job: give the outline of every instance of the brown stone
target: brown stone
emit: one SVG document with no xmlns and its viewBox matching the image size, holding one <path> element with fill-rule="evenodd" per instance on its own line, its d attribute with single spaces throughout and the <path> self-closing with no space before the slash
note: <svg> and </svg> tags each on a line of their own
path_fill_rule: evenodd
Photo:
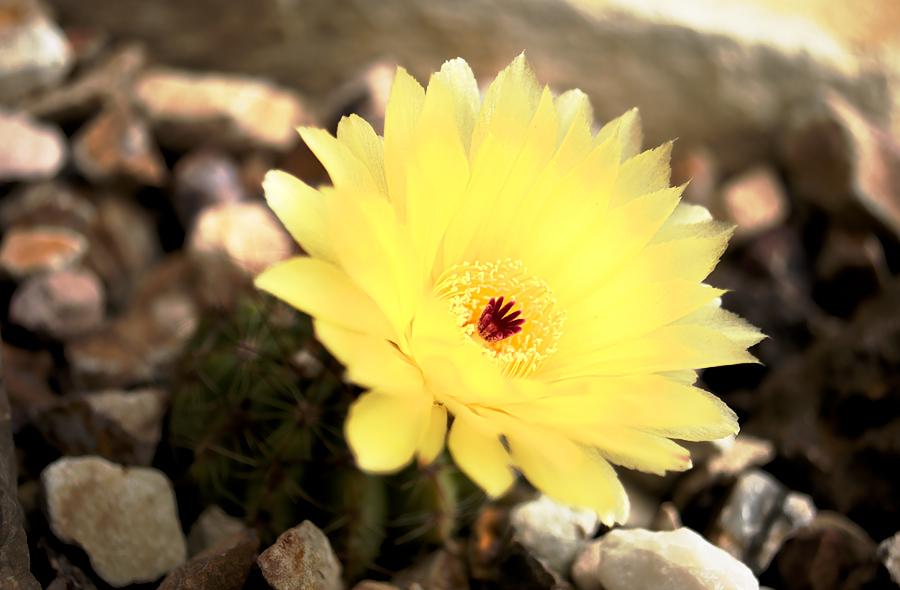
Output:
<svg viewBox="0 0 900 590">
<path fill-rule="evenodd" d="M 789 203 L 780 181 L 773 170 L 768 167 L 757 167 L 729 180 L 722 188 L 722 207 L 725 217 L 737 225 L 735 237 L 740 239 L 754 236 L 764 232 L 785 222 L 787 218 Z"/>
<path fill-rule="evenodd" d="M 55 84 L 67 73 L 71 66 L 72 54 L 66 38 L 56 25 L 48 18 L 38 2 L 31 0 L 6 0 L 0 7 L 0 93 L 0 104 L 7 104 L 17 101 L 41 88 Z"/>
<path fill-rule="evenodd" d="M 110 387 L 122 387 L 139 383 L 157 377 L 163 369 L 175 361 L 194 332 L 197 322 L 197 307 L 191 298 L 178 292 L 162 293 L 142 305 L 135 305 L 100 331 L 66 343 L 66 356 L 72 368 L 73 376 L 80 387 L 90 389 Z"/>
<path fill-rule="evenodd" d="M 147 115 L 162 142 L 166 145 L 182 149 L 199 145 L 213 144 L 236 149 L 259 148 L 284 151 L 298 142 L 295 127 L 312 121 L 297 95 L 264 81 L 248 77 L 220 74 L 200 74 L 169 69 L 155 69 L 142 74 L 135 84 L 134 91 L 137 102 Z"/>
<path fill-rule="evenodd" d="M 267 582 L 276 590 L 341 590 L 343 586 L 341 579 L 341 566 L 336 557 L 326 536 L 311 521 L 305 521 L 299 525 L 286 531 L 279 536 L 276 542 L 258 557 L 257 562 Z"/>
<path fill-rule="evenodd" d="M 795 113 L 783 141 L 782 152 L 791 185 L 798 195 L 832 213 L 837 221 L 847 225 L 884 227 L 900 237 L 900 146 L 895 139 L 871 122 L 846 100 L 836 94 L 831 94 L 819 102 L 805 105 Z"/>
<path fill-rule="evenodd" d="M 60 171 L 65 162 L 67 150 L 64 136 L 58 128 L 49 124 L 39 123 L 25 115 L 0 109 L 0 182 L 21 181 L 51 178 Z"/>
<path fill-rule="evenodd" d="M 67 185 L 51 181 L 47 181 L 24 186 L 5 197 L 0 204 L 0 225 L 5 229 L 16 227 L 31 227 L 47 225 L 71 229 L 80 233 L 86 233 L 90 226 L 95 222 L 97 214 L 95 206 L 90 201 Z"/>
<path fill-rule="evenodd" d="M 704 147 L 691 147 L 677 144 L 672 154 L 671 167 L 671 182 L 673 186 L 679 186 L 687 183 L 683 195 L 686 200 L 692 203 L 701 205 L 717 213 L 718 209 L 718 198 L 719 171 L 715 157 L 710 150 Z"/>
<path fill-rule="evenodd" d="M 22 229 L 14 228 L 6 233 L 0 246 L 0 269 L 18 279 L 32 275 L 66 268 L 78 262 L 84 255 L 87 249 L 87 242 L 83 236 L 73 231 L 57 227 L 36 227 Z"/>
<path fill-rule="evenodd" d="M 335 105 L 336 111 L 330 114 L 327 120 L 329 127 L 335 127 L 341 116 L 352 114 L 357 114 L 371 124 L 378 134 L 382 134 L 387 103 L 389 98 L 393 80 L 398 64 L 392 61 L 380 60 L 369 65 L 349 81 L 333 92 L 325 102 L 329 105 Z"/>
<path fill-rule="evenodd" d="M 161 433 L 162 419 L 166 409 L 166 396 L 163 391 L 151 389 L 143 389 L 132 391 L 110 390 L 87 394 L 66 396 L 35 418 L 35 422 L 47 441 L 67 456 L 96 455 L 118 463 L 130 465 L 148 465 L 152 462 Z"/>
<path fill-rule="evenodd" d="M 393 585 L 405 589 L 426 588 L 436 590 L 469 590 L 468 577 L 463 559 L 445 548 L 434 552 L 417 561 L 414 565 L 398 573 L 391 581 Z"/>
<path fill-rule="evenodd" d="M 24 518 L 17 496 L 17 465 L 15 448 L 13 444 L 10 407 L 0 379 L 0 521 L 3 527 L 3 533 L 0 537 L 0 585 L 6 590 L 38 590 L 40 586 L 30 573 L 30 558 L 24 527 Z M 0 374 L 5 374 L 4 357 L 0 355 Z"/>
<path fill-rule="evenodd" d="M 75 165 L 84 176 L 96 184 L 120 180 L 126 180 L 133 183 L 154 186 L 159 186 L 166 180 L 167 170 L 148 128 L 141 119 L 134 115 L 124 102 L 116 101 L 79 130 L 73 141 L 72 155 Z"/>
<path fill-rule="evenodd" d="M 103 287 L 94 273 L 83 269 L 68 269 L 31 277 L 18 287 L 11 300 L 9 312 L 11 321 L 34 332 L 48 335 L 57 339 L 62 340 L 88 332 L 100 326 L 105 316 L 105 299 Z"/>
<path fill-rule="evenodd" d="M 878 556 L 882 563 L 889 573 L 892 580 L 895 584 L 900 585 L 900 532 L 881 542 L 878 548 Z"/>
<path fill-rule="evenodd" d="M 235 534 L 197 555 L 167 575 L 157 590 L 241 590 L 253 564 L 259 545 L 259 539 L 255 531 L 245 530 Z"/>
<path fill-rule="evenodd" d="M 155 227 L 147 212 L 130 200 L 121 195 L 111 194 L 102 197 L 96 201 L 96 220 L 88 233 L 91 246 L 85 264 L 95 271 L 109 288 L 110 299 L 116 302 L 123 301 L 137 278 L 147 271 L 159 256 L 161 250 Z"/>
<path fill-rule="evenodd" d="M 863 306 L 848 325 L 831 337 L 823 339 L 770 374 L 755 394 L 759 401 L 758 409 L 744 426 L 745 431 L 770 440 L 775 444 L 782 469 L 790 470 L 798 481 L 808 482 L 810 492 L 823 503 L 845 514 L 854 514 L 854 519 L 873 534 L 883 537 L 894 533 L 900 514 L 900 483 L 891 471 L 884 468 L 897 460 L 900 423 L 892 410 L 900 400 L 900 390 L 893 369 L 900 364 L 900 283 L 893 279 L 880 297 Z"/>
<path fill-rule="evenodd" d="M 176 211 L 185 227 L 190 227 L 193 221 L 203 209 L 221 203 L 242 201 L 246 196 L 241 177 L 241 172 L 234 161 L 224 152 L 209 149 L 189 153 L 180 160 L 175 167 L 173 199 Z"/>
<path fill-rule="evenodd" d="M 777 587 L 786 590 L 828 589 L 837 588 L 844 590 L 860 590 L 885 586 L 872 583 L 877 579 L 876 545 L 865 531 L 842 515 L 834 513 L 823 513 L 807 527 L 797 532 L 785 543 L 771 567 L 768 575 Z"/>
<path fill-rule="evenodd" d="M 127 93 L 134 78 L 147 61 L 146 52 L 142 45 L 130 44 L 114 50 L 101 61 L 91 66 L 74 80 L 59 87 L 51 89 L 29 100 L 22 107 L 33 116 L 56 121 L 66 121 L 87 117 L 100 110 L 105 102 L 122 97 Z"/>
<path fill-rule="evenodd" d="M 49 380 L 53 367 L 53 359 L 47 350 L 33 351 L 24 350 L 2 343 L 3 379 L 11 407 L 12 428 L 15 433 L 36 415 L 55 404 L 58 399 L 49 386 Z"/>
<path fill-rule="evenodd" d="M 362 580 L 353 587 L 353 590 L 401 590 L 397 586 L 385 582 L 381 582 L 370 580 Z"/>
<path fill-rule="evenodd" d="M 651 523 L 650 529 L 656 531 L 672 531 L 681 527 L 682 523 L 679 510 L 672 502 L 664 502 L 659 506 L 658 510 Z"/>
</svg>

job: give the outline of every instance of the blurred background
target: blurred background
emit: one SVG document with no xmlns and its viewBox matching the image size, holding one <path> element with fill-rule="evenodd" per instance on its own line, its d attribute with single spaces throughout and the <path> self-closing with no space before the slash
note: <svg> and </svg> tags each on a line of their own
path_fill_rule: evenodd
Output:
<svg viewBox="0 0 900 590">
<path fill-rule="evenodd" d="M 892 588 L 900 582 L 900 324 L 900 4 L 894 0 L 681 0 L 467 0 L 449 1 L 213 0 L 0 0 L 0 332 L 3 338 L 0 404 L 0 588 L 39 588 L 163 588 L 293 588 L 290 581 L 317 575 L 316 588 L 352 587 L 361 578 L 392 580 L 397 588 L 540 588 L 617 589 L 596 557 L 598 523 L 519 491 L 500 502 L 486 504 L 449 462 L 378 479 L 354 471 L 339 426 L 355 390 L 340 380 L 341 368 L 314 342 L 307 322 L 253 291 L 249 279 L 267 265 L 295 254 L 294 244 L 263 203 L 260 183 L 267 169 L 281 167 L 316 185 L 328 178 L 292 129 L 302 123 L 334 128 L 342 115 L 358 112 L 380 130 L 394 69 L 401 64 L 423 82 L 447 59 L 462 56 L 485 82 L 523 50 L 541 80 L 559 92 L 576 86 L 590 95 L 598 124 L 637 106 L 644 122 L 645 148 L 676 137 L 672 184 L 691 180 L 685 197 L 738 226 L 731 246 L 709 282 L 732 290 L 723 303 L 770 336 L 754 350 L 763 364 L 707 370 L 700 382 L 739 412 L 743 430 L 738 439 L 694 446 L 695 470 L 658 479 L 624 472 L 633 505 L 632 527 L 669 531 L 683 524 L 749 567 L 764 585 L 779 589 Z"/>
</svg>

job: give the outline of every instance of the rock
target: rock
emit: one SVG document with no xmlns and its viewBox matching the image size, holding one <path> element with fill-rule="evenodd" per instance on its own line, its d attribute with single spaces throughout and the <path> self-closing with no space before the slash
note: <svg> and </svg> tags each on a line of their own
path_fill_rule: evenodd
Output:
<svg viewBox="0 0 900 590">
<path fill-rule="evenodd" d="M 47 588 L 47 590 L 97 590 L 96 586 L 90 578 L 79 567 L 75 565 L 63 554 L 50 547 L 48 543 L 43 542 L 43 549 L 47 554 L 48 560 L 51 566 L 56 573 L 56 577 Z"/>
<path fill-rule="evenodd" d="M 513 538 L 537 558 L 545 560 L 551 569 L 564 574 L 568 571 L 575 556 L 599 528 L 599 522 L 595 512 L 588 510 L 577 510 L 558 504 L 544 495 L 537 499 L 517 506 L 511 511 L 510 520 L 513 531 Z"/>
<path fill-rule="evenodd" d="M 476 580 L 491 580 L 497 577 L 497 564 L 501 559 L 509 538 L 509 511 L 507 507 L 492 503 L 488 503 L 482 507 L 473 523 L 468 545 L 467 555 L 472 578 Z"/>
<path fill-rule="evenodd" d="M 0 182 L 20 181 L 50 178 L 57 175 L 65 163 L 67 150 L 64 136 L 58 128 L 48 124 L 38 123 L 25 115 L 0 109 Z"/>
<path fill-rule="evenodd" d="M 844 99 L 835 94 L 830 94 L 819 102 L 805 105 L 794 114 L 783 142 L 782 151 L 791 186 L 798 195 L 830 212 L 839 223 L 864 227 L 885 227 L 900 238 L 900 145 L 888 134 L 876 126 Z"/>
<path fill-rule="evenodd" d="M 807 527 L 797 532 L 787 540 L 767 573 L 767 583 L 783 590 L 829 589 L 854 590 L 889 587 L 887 580 L 878 580 L 878 567 L 875 544 L 866 532 L 842 515 L 834 513 L 822 513 Z"/>
<path fill-rule="evenodd" d="M 386 108 L 394 76 L 398 66 L 396 62 L 384 60 L 379 60 L 369 65 L 361 72 L 332 93 L 324 103 L 330 105 L 337 105 L 336 111 L 330 114 L 327 120 L 329 128 L 335 128 L 341 116 L 356 114 L 369 122 L 378 134 L 383 134 L 383 127 Z"/>
<path fill-rule="evenodd" d="M 166 393 L 157 389 L 143 389 L 129 392 L 111 390 L 88 394 L 83 397 L 84 401 L 96 415 L 105 418 L 114 424 L 130 437 L 134 445 L 132 462 L 147 465 L 151 463 L 161 436 L 162 420 L 166 410 Z"/>
<path fill-rule="evenodd" d="M 74 80 L 59 87 L 53 88 L 29 100 L 22 108 L 30 115 L 48 120 L 61 121 L 68 121 L 85 118 L 100 110 L 104 103 L 120 99 L 126 95 L 136 75 L 143 67 L 147 59 L 146 52 L 142 45 L 130 44 L 114 50 L 99 63 L 93 65 Z"/>
<path fill-rule="evenodd" d="M 145 123 L 131 112 L 130 108 L 124 102 L 116 101 L 79 130 L 74 138 L 72 152 L 73 160 L 80 173 L 93 183 L 99 184 L 122 180 L 141 185 L 160 186 L 166 180 L 167 172 L 164 161 Z"/>
<path fill-rule="evenodd" d="M 96 201 L 97 217 L 88 234 L 91 246 L 85 264 L 91 268 L 102 278 L 109 289 L 109 298 L 114 302 L 122 303 L 137 278 L 148 272 L 159 256 L 161 248 L 155 226 L 147 212 L 121 195 L 107 194 Z"/>
<path fill-rule="evenodd" d="M 66 22 L 92 24 L 91 15 L 102 14 L 109 31 L 145 39 L 152 54 L 167 63 L 254 73 L 302 89 L 324 106 L 331 90 L 356 76 L 360 67 L 388 54 L 423 81 L 449 56 L 464 55 L 480 78 L 492 76 L 525 46 L 541 81 L 559 89 L 580 87 L 590 98 L 599 120 L 607 120 L 637 105 L 644 116 L 645 145 L 655 145 L 675 136 L 688 145 L 707 145 L 721 160 L 724 173 L 740 169 L 748 162 L 765 159 L 790 104 L 806 101 L 829 87 L 843 90 L 879 121 L 886 121 L 891 104 L 888 75 L 879 64 L 870 64 L 823 29 L 778 4 L 692 3 L 690 9 L 668 2 L 604 2 L 527 0 L 498 12 L 494 0 L 468 0 L 452 6 L 440 3 L 393 0 L 387 3 L 365 3 L 357 12 L 335 11 L 332 0 L 311 0 L 242 6 L 222 15 L 215 0 L 201 0 L 188 12 L 180 0 L 158 0 L 153 19 L 137 22 L 132 11 L 113 0 L 85 0 L 77 6 L 63 0 L 52 0 Z M 847 18 L 876 11 L 837 7 Z"/>
<path fill-rule="evenodd" d="M 299 525 L 286 531 L 279 536 L 276 542 L 258 557 L 257 562 L 267 582 L 276 590 L 341 590 L 343 586 L 341 579 L 341 566 L 334 554 L 326 536 L 311 521 L 305 521 Z"/>
<path fill-rule="evenodd" d="M 469 590 L 468 577 L 463 560 L 444 548 L 426 556 L 410 567 L 398 573 L 391 581 L 392 585 L 405 590 L 415 590 L 428 588 L 430 590 Z"/>
<path fill-rule="evenodd" d="M 103 286 L 94 273 L 83 269 L 67 269 L 28 278 L 13 294 L 9 311 L 11 321 L 34 332 L 44 334 L 56 339 L 62 340 L 88 332 L 100 326 L 104 319 L 105 311 L 105 298 Z"/>
<path fill-rule="evenodd" d="M 96 207 L 91 202 L 68 186 L 51 181 L 46 181 L 35 184 L 23 186 L 9 194 L 0 204 L 0 225 L 5 229 L 16 227 L 31 227 L 47 225 L 66 228 L 84 234 L 95 221 L 97 214 Z"/>
<path fill-rule="evenodd" d="M 784 223 L 787 219 L 789 206 L 788 199 L 774 170 L 767 166 L 760 166 L 743 173 L 725 183 L 722 188 L 722 206 L 726 218 L 736 224 L 735 238 L 741 239 L 755 236 Z"/>
<path fill-rule="evenodd" d="M 174 171 L 174 184 L 173 199 L 175 208 L 184 227 L 190 227 L 193 221 L 203 209 L 222 203 L 231 203 L 243 200 L 246 196 L 241 179 L 241 173 L 234 161 L 225 153 L 215 150 L 201 150 L 185 155 L 177 164 Z"/>
<path fill-rule="evenodd" d="M 140 467 L 124 468 L 97 457 L 60 458 L 48 466 L 41 475 L 46 497 L 49 524 L 55 535 L 64 541 L 78 544 L 86 551 L 95 572 L 109 584 L 119 587 L 132 583 L 153 581 L 184 562 L 186 558 L 186 545 L 178 520 L 173 488 L 165 475 L 154 469 Z"/>
<path fill-rule="evenodd" d="M 171 572 L 163 581 L 157 590 L 241 590 L 253 564 L 259 544 L 259 539 L 255 531 L 243 530 L 232 535 L 194 557 Z"/>
<path fill-rule="evenodd" d="M 249 275 L 254 275 L 276 262 L 287 258 L 293 251 L 290 238 L 281 225 L 263 204 L 254 202 L 241 202 L 239 203 L 224 203 L 203 211 L 189 237 L 188 247 L 192 255 L 201 256 L 224 256 Z M 249 227 L 255 228 L 252 233 L 245 230 Z"/>
<path fill-rule="evenodd" d="M 770 475 L 757 469 L 744 474 L 739 478 L 719 516 L 710 540 L 745 563 L 757 574 L 765 570 L 785 540 L 795 531 L 809 524 L 817 513 L 810 496 L 789 491 Z"/>
<path fill-rule="evenodd" d="M 900 451 L 897 444 L 900 425 L 893 410 L 900 401 L 900 388 L 892 368 L 900 364 L 900 283 L 895 278 L 887 286 L 883 294 L 862 307 L 851 322 L 831 337 L 822 339 L 802 354 L 771 372 L 757 392 L 758 409 L 744 426 L 744 431 L 771 440 L 778 450 L 780 467 L 796 481 L 806 482 L 807 490 L 823 504 L 849 515 L 872 534 L 882 538 L 894 533 L 900 514 L 900 483 L 885 466 L 897 461 Z"/>
<path fill-rule="evenodd" d="M 217 506 L 212 506 L 205 509 L 191 528 L 188 537 L 188 546 L 189 554 L 194 556 L 242 532 L 249 530 L 245 524 L 240 519 L 230 516 Z"/>
<path fill-rule="evenodd" d="M 48 19 L 37 2 L 29 0 L 9 0 L 0 7 L 0 104 L 10 104 L 41 88 L 55 84 L 66 74 L 71 66 L 72 54 L 66 38 L 56 25 Z"/>
<path fill-rule="evenodd" d="M 30 558 L 25 531 L 23 527 L 24 521 L 23 514 L 17 498 L 17 465 L 15 449 L 13 444 L 10 408 L 1 379 L 0 382 L 0 521 L 3 527 L 3 533 L 0 537 L 0 584 L 6 590 L 39 590 L 40 586 L 30 573 Z M 4 355 L 0 355 L 0 374 L 5 375 L 5 349 L 4 345 Z"/>
<path fill-rule="evenodd" d="M 84 236 L 68 229 L 48 226 L 21 229 L 15 228 L 6 233 L 0 246 L 0 269 L 17 279 L 22 279 L 32 275 L 64 269 L 77 263 L 85 254 L 88 244 Z"/>
<path fill-rule="evenodd" d="M 362 580 L 353 587 L 353 590 L 400 590 L 398 587 L 388 583 L 369 580 Z"/>
<path fill-rule="evenodd" d="M 192 298 L 177 292 L 165 293 L 141 306 L 135 305 L 100 331 L 67 343 L 65 352 L 75 378 L 80 386 L 89 389 L 108 387 L 122 387 L 147 381 L 157 377 L 164 368 L 176 360 L 193 334 L 197 324 L 197 308 Z"/>
<path fill-rule="evenodd" d="M 134 91 L 136 101 L 145 112 L 164 145 L 182 149 L 203 144 L 213 144 L 232 149 L 249 149 L 256 148 L 280 151 L 287 150 L 297 142 L 296 126 L 312 122 L 301 102 L 293 93 L 254 78 L 221 74 L 200 74 L 168 69 L 154 69 L 141 75 L 135 83 Z"/>
<path fill-rule="evenodd" d="M 718 195 L 719 173 L 718 167 L 715 157 L 709 149 L 702 147 L 686 147 L 678 144 L 672 154 L 671 167 L 671 181 L 673 186 L 687 185 L 684 190 L 683 197 L 692 203 L 701 205 L 713 211 L 719 212 Z"/>
<path fill-rule="evenodd" d="M 587 547 L 576 560 L 572 575 L 578 590 L 757 590 L 760 584 L 747 567 L 724 551 L 710 544 L 694 531 L 685 528 L 669 532 L 654 532 L 638 529 L 629 530 L 619 529 L 611 531 Z"/>
<path fill-rule="evenodd" d="M 54 362 L 50 354 L 47 350 L 29 351 L 13 347 L 4 342 L 2 345 L 3 379 L 11 407 L 12 428 L 15 433 L 35 416 L 56 403 L 58 398 L 50 388 L 49 381 Z"/>
<path fill-rule="evenodd" d="M 884 250 L 879 239 L 871 233 L 847 230 L 839 227 L 831 227 L 815 261 L 816 282 L 813 293 L 816 302 L 830 314 L 848 319 L 861 303 L 876 296 L 885 284 L 889 283 L 890 272 L 887 264 Z"/>
<path fill-rule="evenodd" d="M 882 563 L 889 573 L 891 578 L 895 584 L 900 585 L 900 533 L 898 533 L 879 544 L 877 552 Z"/>
<path fill-rule="evenodd" d="M 676 506 L 670 502 L 663 502 L 659 507 L 651 523 L 650 530 L 659 531 L 673 531 L 681 528 L 682 524 L 680 514 Z"/>
</svg>

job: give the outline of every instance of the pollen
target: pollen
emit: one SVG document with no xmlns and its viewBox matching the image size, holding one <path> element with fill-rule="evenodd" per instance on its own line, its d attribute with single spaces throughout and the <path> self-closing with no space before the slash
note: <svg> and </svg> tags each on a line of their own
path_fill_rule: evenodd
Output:
<svg viewBox="0 0 900 590">
<path fill-rule="evenodd" d="M 482 346 L 484 353 L 498 363 L 507 376 L 520 377 L 530 374 L 546 359 L 555 354 L 566 318 L 547 284 L 541 279 L 530 274 L 520 261 L 507 259 L 493 262 L 465 262 L 454 266 L 445 271 L 435 285 L 435 293 L 447 302 L 463 333 Z"/>
</svg>

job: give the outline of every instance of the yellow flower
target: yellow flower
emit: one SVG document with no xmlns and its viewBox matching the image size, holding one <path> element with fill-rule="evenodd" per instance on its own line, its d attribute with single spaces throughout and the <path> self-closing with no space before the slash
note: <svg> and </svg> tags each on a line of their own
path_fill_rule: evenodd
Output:
<svg viewBox="0 0 900 590">
<path fill-rule="evenodd" d="M 754 361 L 746 348 L 762 339 L 758 331 L 718 305 L 723 291 L 702 283 L 725 248 L 732 228 L 712 220 L 705 208 L 678 203 L 683 187 L 669 187 L 671 143 L 640 153 L 641 131 L 634 109 L 591 134 L 592 112 L 585 95 L 576 89 L 557 96 L 539 86 L 522 55 L 497 76 L 482 99 L 470 68 L 461 58 L 447 62 L 424 89 L 404 69 L 398 69 L 387 108 L 383 140 L 357 115 L 341 119 L 336 138 L 321 129 L 302 128 L 300 134 L 330 174 L 333 186 L 316 189 L 281 171 L 271 171 L 263 183 L 269 204 L 310 257 L 298 257 L 271 267 L 257 278 L 257 286 L 312 316 L 319 340 L 346 366 L 348 378 L 367 389 L 352 405 L 344 430 L 359 467 L 370 472 L 392 472 L 414 460 L 429 463 L 447 446 L 457 465 L 490 495 L 500 495 L 514 483 L 516 469 L 545 494 L 573 506 L 593 509 L 608 524 L 626 519 L 629 501 L 610 463 L 654 473 L 690 468 L 690 453 L 670 439 L 711 440 L 737 432 L 736 416 L 719 399 L 693 386 L 697 368 Z"/>
</svg>

